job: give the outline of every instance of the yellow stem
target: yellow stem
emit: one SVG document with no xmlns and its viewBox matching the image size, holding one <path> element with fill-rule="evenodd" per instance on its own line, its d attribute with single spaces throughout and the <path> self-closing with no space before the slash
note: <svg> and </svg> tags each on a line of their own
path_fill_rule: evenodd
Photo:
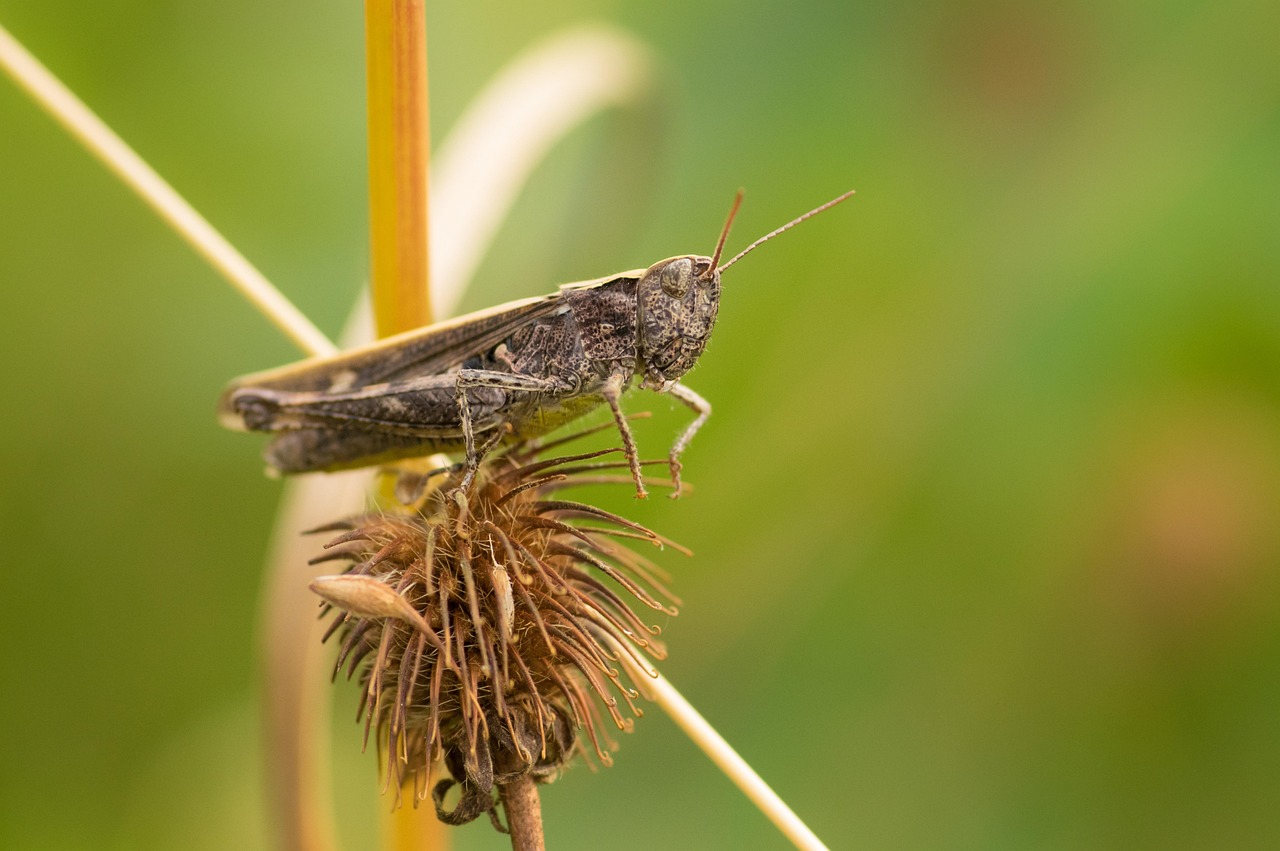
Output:
<svg viewBox="0 0 1280 851">
<path fill-rule="evenodd" d="M 384 830 L 384 848 L 388 851 L 423 851 L 427 849 L 447 849 L 449 844 L 446 828 L 436 817 L 430 798 L 415 807 L 411 799 L 412 788 L 403 789 L 404 799 L 400 807 L 389 814 Z"/>
<path fill-rule="evenodd" d="M 428 188 L 429 138 L 425 11 L 423 0 L 365 0 L 371 252 L 371 289 L 376 332 L 381 338 L 431 323 L 428 265 Z M 403 804 L 390 815 L 384 830 L 384 847 L 393 851 L 447 848 L 447 837 L 429 802 L 414 807 L 411 788 L 403 790 Z"/>
<path fill-rule="evenodd" d="M 429 139 L 425 18 L 423 0 L 365 0 L 371 247 L 371 277 L 375 319 L 378 336 L 387 336 L 424 325 L 431 321 L 428 279 L 428 185 Z"/>
</svg>

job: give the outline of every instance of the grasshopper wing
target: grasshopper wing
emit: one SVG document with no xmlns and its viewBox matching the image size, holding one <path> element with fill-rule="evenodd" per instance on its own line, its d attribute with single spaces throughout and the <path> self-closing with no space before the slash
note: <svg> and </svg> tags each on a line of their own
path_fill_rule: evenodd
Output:
<svg viewBox="0 0 1280 851">
<path fill-rule="evenodd" d="M 524 324 L 563 308 L 561 296 L 557 294 L 520 300 L 401 334 L 327 358 L 314 358 L 283 367 L 242 377 L 232 382 L 219 401 L 219 419 L 224 426 L 237 430 L 262 430 L 247 422 L 238 401 L 258 391 L 278 391 L 316 395 L 347 394 L 377 385 L 446 374 L 467 360 L 496 346 Z"/>
</svg>

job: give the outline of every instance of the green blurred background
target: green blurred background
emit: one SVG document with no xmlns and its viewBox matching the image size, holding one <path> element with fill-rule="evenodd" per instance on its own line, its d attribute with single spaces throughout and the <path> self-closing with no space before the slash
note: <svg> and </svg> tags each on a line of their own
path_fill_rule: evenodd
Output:
<svg viewBox="0 0 1280 851">
<path fill-rule="evenodd" d="M 648 43 L 663 60 L 662 111 L 641 129 L 608 117 L 579 132 L 536 176 L 467 300 L 473 308 L 685 252 L 708 252 L 735 188 L 750 190 L 731 247 L 852 186 L 858 198 L 764 248 L 727 275 L 719 328 L 691 382 L 717 409 L 687 457 L 690 498 L 635 506 L 623 491 L 600 497 L 695 549 L 696 559 L 668 558 L 685 608 L 669 626 L 669 676 L 834 849 L 1280 848 L 1280 7 L 1269 1 L 1069 4 L 589 0 L 521 5 L 492 2 L 429 5 L 433 131 L 440 138 L 484 81 L 535 37 L 581 21 L 615 22 Z M 293 360 L 297 353 L 140 204 L 5 80 L 0 83 L 0 273 L 4 310 L 0 620 L 0 848 L 265 848 L 254 637 L 262 558 L 280 486 L 260 476 L 259 440 L 218 430 L 212 404 L 229 377 Z M 0 18 L 326 330 L 336 333 L 367 268 L 361 16 L 358 3 L 0 0 Z M 575 769 L 543 794 L 551 848 L 786 848 L 786 844 L 663 716 L 650 713 L 604 773 Z M 371 757 L 359 757 L 351 689 L 339 694 L 334 729 L 346 847 L 372 848 L 378 809 Z M 638 437 L 654 453 L 686 419 L 665 399 L 633 395 L 629 407 L 657 412 Z M 457 831 L 459 849 L 506 847 L 485 823 Z"/>
</svg>

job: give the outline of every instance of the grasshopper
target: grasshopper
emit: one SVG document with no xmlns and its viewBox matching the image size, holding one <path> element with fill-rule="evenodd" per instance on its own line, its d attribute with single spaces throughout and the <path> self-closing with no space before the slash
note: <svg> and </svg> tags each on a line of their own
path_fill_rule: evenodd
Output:
<svg viewBox="0 0 1280 851">
<path fill-rule="evenodd" d="M 514 442 L 541 436 L 603 404 L 611 410 L 639 498 L 647 497 L 635 442 L 619 401 L 636 377 L 641 388 L 668 393 L 696 414 L 671 447 L 668 458 L 675 496 L 680 495 L 680 456 L 709 417 L 712 406 L 680 381 L 703 353 L 718 314 L 722 273 L 760 244 L 853 195 L 850 191 L 763 236 L 723 265 L 718 262 L 743 195 L 739 191 L 712 256 L 688 255 L 667 258 L 647 268 L 562 286 L 554 294 L 515 301 L 388 338 L 335 356 L 310 360 L 237 379 L 225 391 L 219 403 L 219 420 L 230 429 L 275 432 L 264 453 L 271 470 L 286 474 L 370 466 L 438 452 L 465 450 L 467 470 L 462 487 L 467 487 L 485 450 L 500 442 Z"/>
</svg>

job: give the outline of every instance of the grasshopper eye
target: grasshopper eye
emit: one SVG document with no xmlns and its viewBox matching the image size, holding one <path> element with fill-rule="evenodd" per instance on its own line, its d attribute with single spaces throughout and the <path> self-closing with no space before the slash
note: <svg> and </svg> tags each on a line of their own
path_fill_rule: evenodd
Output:
<svg viewBox="0 0 1280 851">
<path fill-rule="evenodd" d="M 673 297 L 680 298 L 689 290 L 692 280 L 691 265 L 687 260 L 673 261 L 663 268 L 660 275 L 660 284 L 665 293 Z"/>
</svg>

